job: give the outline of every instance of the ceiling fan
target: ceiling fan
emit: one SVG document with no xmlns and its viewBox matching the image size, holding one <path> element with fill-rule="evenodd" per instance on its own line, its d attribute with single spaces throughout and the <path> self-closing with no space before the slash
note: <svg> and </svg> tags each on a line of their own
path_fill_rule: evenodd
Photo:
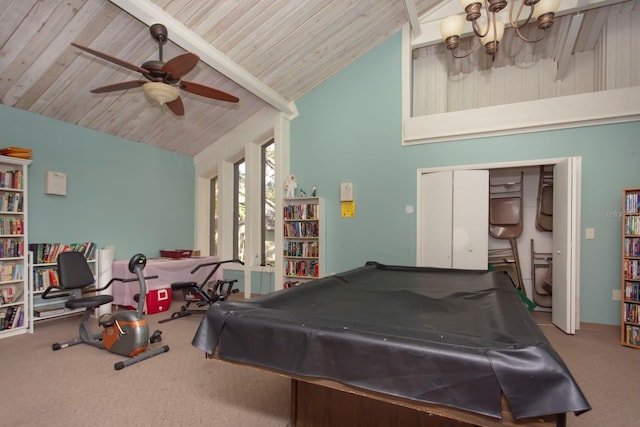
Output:
<svg viewBox="0 0 640 427">
<path fill-rule="evenodd" d="M 166 26 L 157 23 L 150 26 L 150 32 L 153 38 L 158 42 L 159 50 L 159 59 L 146 61 L 140 67 L 102 52 L 74 43 L 70 44 L 76 47 L 108 61 L 131 70 L 141 73 L 147 80 L 136 80 L 117 83 L 93 89 L 89 92 L 96 93 L 102 93 L 114 91 L 125 90 L 142 86 L 144 92 L 152 99 L 158 101 L 161 105 L 165 104 L 176 116 L 184 116 L 184 106 L 180 96 L 179 89 L 201 96 L 218 100 L 230 102 L 239 102 L 238 98 L 222 91 L 193 82 L 182 80 L 183 76 L 189 73 L 197 64 L 200 58 L 196 54 L 188 52 L 163 63 L 163 46 L 167 41 L 168 32 Z"/>
</svg>

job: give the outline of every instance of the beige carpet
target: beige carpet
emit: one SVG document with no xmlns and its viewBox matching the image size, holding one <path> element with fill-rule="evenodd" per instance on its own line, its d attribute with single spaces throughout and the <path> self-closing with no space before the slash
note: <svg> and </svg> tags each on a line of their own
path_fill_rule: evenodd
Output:
<svg viewBox="0 0 640 427">
<path fill-rule="evenodd" d="M 114 371 L 113 364 L 124 357 L 86 345 L 79 345 L 53 352 L 51 343 L 75 337 L 80 316 L 36 324 L 35 335 L 24 335 L 0 340 L 0 376 L 5 393 L 1 405 L 0 426 L 263 426 L 286 426 L 289 418 L 290 382 L 287 378 L 204 358 L 204 353 L 191 346 L 191 342 L 201 316 L 192 316 L 157 325 L 157 321 L 167 317 L 167 312 L 147 316 L 152 331 L 157 328 L 163 330 L 163 342 L 155 345 L 169 344 L 171 351 L 118 371 Z"/>
<path fill-rule="evenodd" d="M 201 316 L 193 316 L 158 325 L 157 321 L 168 317 L 167 312 L 148 316 L 152 331 L 158 327 L 164 331 L 164 343 L 171 346 L 170 352 L 117 371 L 112 366 L 122 357 L 84 344 L 55 352 L 51 350 L 51 343 L 76 336 L 79 316 L 36 324 L 36 333 L 0 340 L 0 376 L 4 391 L 1 405 L 0 426 L 253 426 L 288 426 L 290 387 L 289 380 L 280 376 L 208 359 L 190 343 Z M 623 427 L 637 425 L 640 414 L 640 381 L 635 373 L 640 365 L 640 351 L 619 346 L 617 327 L 585 324 L 576 336 L 568 336 L 549 324 L 548 314 L 535 314 L 536 318 L 550 341 L 566 362 L 591 403 L 593 410 L 578 417 L 568 415 L 568 426 L 610 426 Z M 173 310 L 180 306 L 174 302 Z"/>
</svg>

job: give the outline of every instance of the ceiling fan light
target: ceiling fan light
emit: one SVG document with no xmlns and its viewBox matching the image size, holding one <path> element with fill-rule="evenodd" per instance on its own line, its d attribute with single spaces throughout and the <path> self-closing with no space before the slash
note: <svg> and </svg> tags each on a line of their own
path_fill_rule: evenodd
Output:
<svg viewBox="0 0 640 427">
<path fill-rule="evenodd" d="M 148 82 L 143 85 L 143 90 L 146 96 L 150 98 L 151 100 L 156 101 L 162 105 L 171 102 L 175 100 L 179 97 L 179 90 L 175 87 L 165 83 L 159 82 Z"/>
</svg>

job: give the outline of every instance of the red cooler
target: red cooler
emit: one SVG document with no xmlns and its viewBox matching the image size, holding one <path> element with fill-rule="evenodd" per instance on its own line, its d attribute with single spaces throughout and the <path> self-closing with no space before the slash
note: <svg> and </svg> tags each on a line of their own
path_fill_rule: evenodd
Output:
<svg viewBox="0 0 640 427">
<path fill-rule="evenodd" d="M 171 302 L 171 290 L 167 288 L 162 288 L 164 289 L 151 290 L 147 293 L 146 302 L 146 310 L 147 314 L 152 314 L 166 311 L 169 309 Z"/>
</svg>

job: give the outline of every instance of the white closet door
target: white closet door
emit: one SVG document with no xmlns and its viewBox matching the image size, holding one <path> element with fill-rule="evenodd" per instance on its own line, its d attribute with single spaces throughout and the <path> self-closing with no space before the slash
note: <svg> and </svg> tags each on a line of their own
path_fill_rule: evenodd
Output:
<svg viewBox="0 0 640 427">
<path fill-rule="evenodd" d="M 452 171 L 445 171 L 425 174 L 422 175 L 421 186 L 421 213 L 420 217 L 421 235 L 421 252 L 418 265 L 430 267 L 451 268 L 452 264 L 452 254 L 453 194 L 453 176 Z"/>
<path fill-rule="evenodd" d="M 488 232 L 489 170 L 461 170 L 453 172 L 453 229 L 452 268 L 486 270 L 488 266 Z"/>
<path fill-rule="evenodd" d="M 485 170 L 463 170 L 461 171 L 447 171 L 423 174 L 421 181 L 420 227 L 421 241 L 418 265 L 445 268 L 486 269 L 488 252 L 488 202 L 489 172 Z"/>
<path fill-rule="evenodd" d="M 579 302 L 579 261 L 580 216 L 579 211 L 581 162 L 579 158 L 569 158 L 555 164 L 553 175 L 554 180 L 553 221 L 553 261 L 552 280 L 553 284 L 552 305 L 552 322 L 563 331 L 569 334 L 575 334 L 576 328 L 579 323 L 579 317 L 576 310 Z"/>
</svg>

